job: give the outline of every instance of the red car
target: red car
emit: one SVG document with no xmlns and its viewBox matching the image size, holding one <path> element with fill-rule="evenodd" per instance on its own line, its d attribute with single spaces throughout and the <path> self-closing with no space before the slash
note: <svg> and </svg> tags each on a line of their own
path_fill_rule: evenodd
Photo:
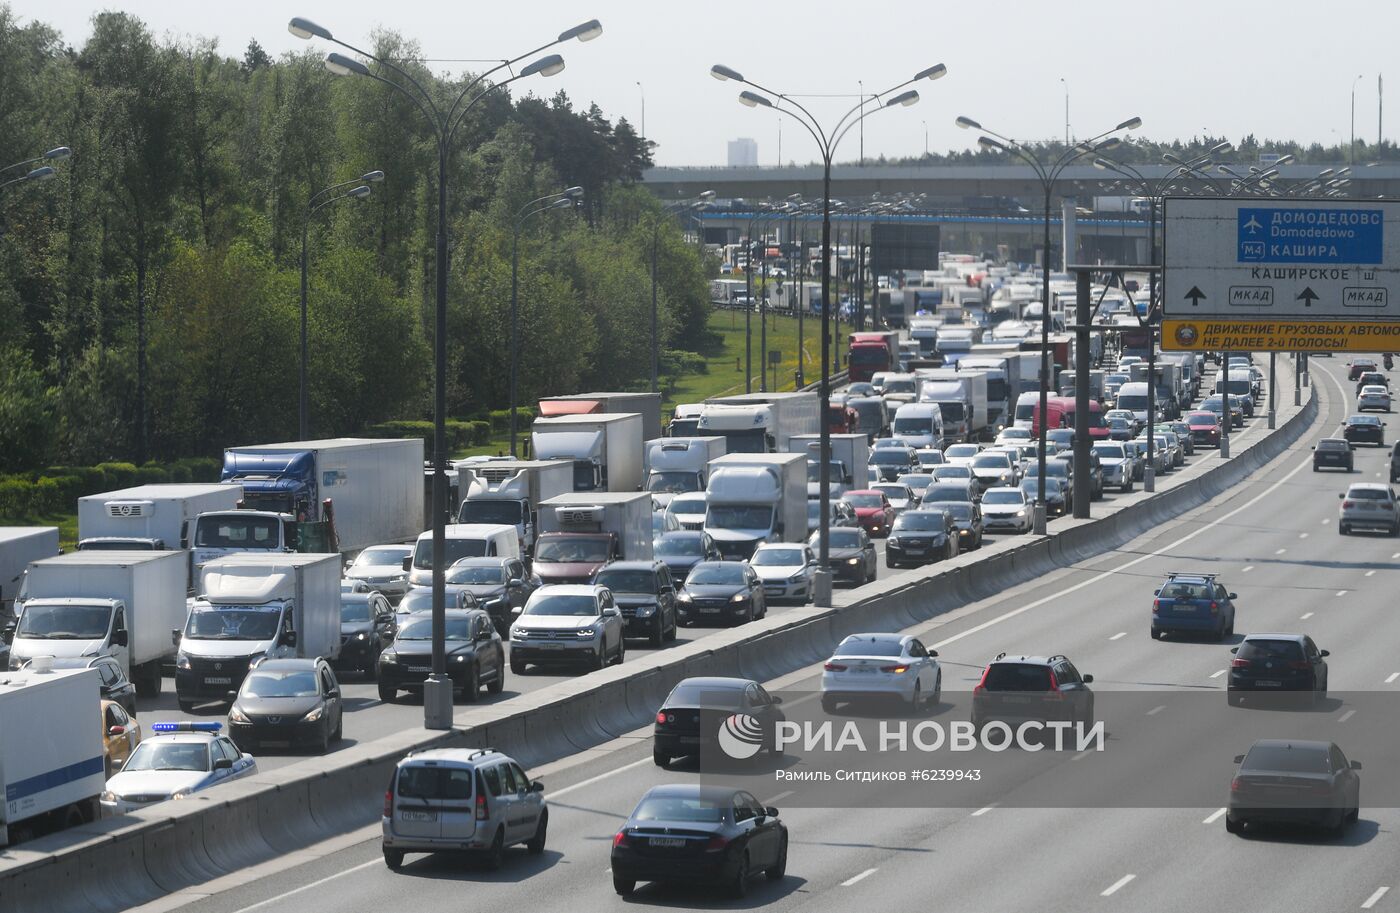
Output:
<svg viewBox="0 0 1400 913">
<path fill-rule="evenodd" d="M 884 493 L 878 490 L 849 490 L 840 499 L 851 505 L 856 514 L 857 522 L 870 536 L 887 536 L 897 513 Z"/>
<path fill-rule="evenodd" d="M 1200 444 L 1207 444 L 1213 446 L 1219 446 L 1220 440 L 1220 417 L 1216 412 L 1208 411 L 1194 411 L 1186 415 L 1185 421 L 1190 431 L 1193 442 Z"/>
<path fill-rule="evenodd" d="M 1353 381 L 1358 380 L 1362 373 L 1376 371 L 1378 366 L 1373 359 L 1365 358 L 1356 358 L 1349 364 L 1348 380 Z"/>
</svg>

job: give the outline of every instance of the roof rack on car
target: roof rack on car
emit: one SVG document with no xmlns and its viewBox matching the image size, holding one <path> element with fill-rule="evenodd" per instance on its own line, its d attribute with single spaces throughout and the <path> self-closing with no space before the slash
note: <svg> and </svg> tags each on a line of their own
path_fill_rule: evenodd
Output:
<svg viewBox="0 0 1400 913">
<path fill-rule="evenodd" d="M 1066 656 L 1062 654 L 1055 654 L 1047 657 L 1047 662 L 1052 662 L 1056 660 L 1063 660 L 1069 662 Z"/>
<path fill-rule="evenodd" d="M 1205 579 L 1212 579 L 1219 575 L 1214 572 L 1184 572 L 1168 571 L 1164 576 L 1169 578 L 1178 576 L 1191 577 L 1199 577 Z"/>
<path fill-rule="evenodd" d="M 473 760 L 482 756 L 495 753 L 497 750 L 489 746 L 485 748 L 475 750 L 468 756 L 468 760 Z"/>
<path fill-rule="evenodd" d="M 999 653 L 995 656 L 993 662 L 998 661 L 1004 658 L 1007 654 L 1003 651 L 1003 652 Z"/>
</svg>

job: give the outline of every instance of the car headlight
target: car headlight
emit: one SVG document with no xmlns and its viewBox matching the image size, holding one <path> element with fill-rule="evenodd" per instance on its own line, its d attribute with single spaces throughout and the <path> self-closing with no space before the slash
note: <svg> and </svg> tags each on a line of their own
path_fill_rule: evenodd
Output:
<svg viewBox="0 0 1400 913">
<path fill-rule="evenodd" d="M 303 716 L 302 721 L 310 723 L 319 721 L 324 713 L 325 705 L 319 705 L 308 712 Z"/>
<path fill-rule="evenodd" d="M 235 705 L 229 710 L 229 718 L 231 722 L 246 724 L 250 723 L 249 718 Z"/>
<path fill-rule="evenodd" d="M 676 598 L 678 602 L 693 602 L 693 596 L 687 592 L 683 591 L 677 594 Z"/>
<path fill-rule="evenodd" d="M 121 797 L 109 790 L 101 793 L 100 798 L 101 802 L 115 803 L 121 801 Z"/>
<path fill-rule="evenodd" d="M 596 628 L 591 627 L 576 630 L 576 635 L 579 637 L 593 637 L 596 632 Z"/>
<path fill-rule="evenodd" d="M 177 654 L 176 661 L 176 666 L 178 670 L 191 670 L 191 662 L 189 657 L 182 652 Z"/>
<path fill-rule="evenodd" d="M 355 639 L 359 641 L 365 641 L 367 638 L 367 634 L 362 632 L 355 635 Z"/>
<path fill-rule="evenodd" d="M 847 559 L 846 564 L 851 566 L 855 566 L 859 564 L 861 560 L 859 557 L 851 557 L 853 558 Z"/>
<path fill-rule="evenodd" d="M 730 600 L 731 604 L 736 604 L 744 602 L 749 598 L 747 594 L 742 592 L 740 593 L 736 593 Z"/>
<path fill-rule="evenodd" d="M 648 617 L 655 613 L 657 606 L 650 604 L 636 606 L 636 617 Z"/>
<path fill-rule="evenodd" d="M 1016 512 L 1015 516 L 1020 517 L 1024 517 L 1026 514 L 1026 510 L 1023 508 Z"/>
<path fill-rule="evenodd" d="M 525 640 L 525 631 L 517 626 L 512 626 L 510 630 L 510 638 L 513 640 Z"/>
<path fill-rule="evenodd" d="M 392 665 L 397 663 L 397 656 L 395 652 L 391 650 L 386 650 L 380 653 L 378 662 L 383 665 Z"/>
<path fill-rule="evenodd" d="M 195 790 L 186 788 L 188 789 L 177 790 L 168 797 L 173 800 L 179 800 L 185 798 Z"/>
</svg>

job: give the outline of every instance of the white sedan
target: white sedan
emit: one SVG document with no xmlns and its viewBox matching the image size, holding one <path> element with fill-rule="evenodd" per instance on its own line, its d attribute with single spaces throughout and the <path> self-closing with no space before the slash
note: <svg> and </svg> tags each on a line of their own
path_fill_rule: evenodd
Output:
<svg viewBox="0 0 1400 913">
<path fill-rule="evenodd" d="M 915 637 L 889 633 L 862 633 L 845 638 L 824 665 L 821 684 L 823 710 L 829 713 L 835 712 L 839 705 L 869 699 L 897 699 L 914 712 L 934 708 L 941 702 L 941 672 L 936 651 L 929 650 Z"/>
<path fill-rule="evenodd" d="M 1000 530 L 1009 530 L 1016 533 L 1027 533 L 1032 529 L 1031 508 L 1025 491 L 1019 487 L 994 487 L 988 489 L 983 495 L 981 503 L 984 530 L 989 533 Z"/>
<path fill-rule="evenodd" d="M 762 543 L 755 550 L 749 562 L 750 566 L 762 582 L 766 603 L 771 604 L 786 601 L 804 605 L 813 598 L 815 572 L 818 565 L 811 548 L 804 544 L 782 543 Z"/>
<path fill-rule="evenodd" d="M 162 801 L 180 799 L 213 786 L 256 774 L 258 765 L 252 756 L 239 750 L 230 739 L 219 734 L 222 724 L 215 722 L 157 722 L 150 727 L 155 736 L 142 741 L 117 773 L 109 779 L 100 800 L 104 814 L 121 814 Z"/>
<path fill-rule="evenodd" d="M 897 514 L 914 506 L 916 499 L 914 492 L 911 486 L 905 483 L 897 482 L 871 484 L 870 489 L 883 492 L 894 508 Z M 925 483 L 924 488 L 929 484 Z"/>
<path fill-rule="evenodd" d="M 1380 385 L 1368 385 L 1363 387 L 1358 395 L 1357 411 L 1375 410 L 1389 412 L 1391 411 L 1391 397 L 1387 387 Z"/>
<path fill-rule="evenodd" d="M 944 452 L 947 463 L 954 465 L 970 465 L 975 457 L 980 453 L 982 448 L 977 444 L 964 443 L 949 445 Z"/>
</svg>

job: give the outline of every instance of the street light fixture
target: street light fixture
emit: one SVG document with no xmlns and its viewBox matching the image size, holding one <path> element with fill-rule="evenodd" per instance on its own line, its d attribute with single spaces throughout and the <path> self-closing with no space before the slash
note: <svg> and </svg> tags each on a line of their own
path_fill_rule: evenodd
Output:
<svg viewBox="0 0 1400 913">
<path fill-rule="evenodd" d="M 920 80 L 940 78 L 948 73 L 945 65 L 937 64 L 917 72 L 913 78 L 882 92 L 862 96 L 856 105 L 851 108 L 829 129 L 824 129 L 812 113 L 796 99 L 745 79 L 736 71 L 722 65 L 711 67 L 710 74 L 721 81 L 732 80 L 745 84 L 763 95 L 746 90 L 740 93 L 740 101 L 747 106 L 771 108 L 794 119 L 812 136 L 821 151 L 823 166 L 822 271 L 822 367 L 820 387 L 819 520 L 819 567 L 815 582 L 815 603 L 820 606 L 831 605 L 831 580 L 829 546 L 830 515 L 830 429 L 826 418 L 830 403 L 831 320 L 831 170 L 837 146 L 852 127 L 863 122 L 868 102 L 881 101 L 880 110 L 895 105 L 910 105 L 918 101 L 917 92 L 909 91 L 884 101 L 886 97 Z M 777 105 L 766 96 L 776 97 Z"/>
<path fill-rule="evenodd" d="M 289 32 L 302 39 L 316 37 L 330 41 L 396 75 L 397 81 L 372 71 L 358 60 L 333 51 L 326 59 L 327 68 L 338 75 L 359 75 L 381 82 L 415 103 L 434 131 L 438 155 L 434 354 L 434 411 L 432 509 L 432 671 L 424 685 L 424 727 L 431 729 L 450 729 L 452 725 L 452 683 L 446 672 L 445 627 L 445 519 L 447 511 L 446 459 L 446 373 L 447 351 L 448 221 L 447 217 L 449 160 L 456 134 L 470 110 L 486 96 L 530 75 L 551 76 L 563 70 L 563 60 L 556 53 L 536 60 L 515 73 L 513 66 L 568 40 L 590 41 L 603 31 L 596 18 L 560 33 L 556 39 L 525 53 L 503 61 L 470 80 L 445 110 L 426 88 L 401 66 L 333 37 L 327 29 L 299 16 L 288 23 Z M 509 71 L 505 79 L 483 86 L 483 81 L 504 69 Z"/>
</svg>

